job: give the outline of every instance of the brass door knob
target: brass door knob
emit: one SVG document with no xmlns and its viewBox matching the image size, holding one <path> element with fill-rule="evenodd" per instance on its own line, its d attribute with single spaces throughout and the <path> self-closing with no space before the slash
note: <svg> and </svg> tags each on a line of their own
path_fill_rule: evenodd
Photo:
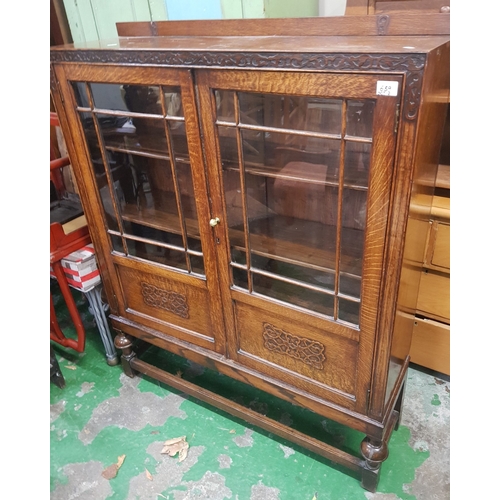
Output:
<svg viewBox="0 0 500 500">
<path fill-rule="evenodd" d="M 214 227 L 220 223 L 220 221 L 219 217 L 215 217 L 215 218 L 210 219 L 209 223 L 211 227 Z"/>
</svg>

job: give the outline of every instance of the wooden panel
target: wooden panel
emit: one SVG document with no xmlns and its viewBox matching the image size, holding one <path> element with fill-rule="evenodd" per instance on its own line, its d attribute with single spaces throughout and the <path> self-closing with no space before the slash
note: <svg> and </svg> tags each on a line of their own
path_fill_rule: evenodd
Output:
<svg viewBox="0 0 500 500">
<path fill-rule="evenodd" d="M 418 297 L 417 309 L 419 314 L 443 321 L 449 322 L 450 316 L 450 281 L 449 276 L 431 271 L 426 271 L 422 273 Z"/>
<path fill-rule="evenodd" d="M 388 0 L 384 1 L 370 0 L 346 0 L 346 14 L 351 15 L 363 15 L 377 13 L 391 13 L 400 11 L 403 12 L 413 11 L 424 12 L 449 12 L 451 0 Z"/>
<path fill-rule="evenodd" d="M 147 325 L 153 328 L 208 348 L 213 337 L 209 311 L 208 294 L 205 288 L 193 287 L 180 282 L 176 278 L 170 279 L 160 276 L 158 272 L 154 274 L 146 273 L 130 267 L 117 266 L 118 273 L 122 284 L 122 291 L 125 302 L 124 316 Z M 172 333 L 172 328 L 176 329 L 177 333 Z"/>
<path fill-rule="evenodd" d="M 363 16 L 369 14 L 369 6 L 373 12 L 375 0 L 346 0 L 345 15 L 358 15 Z"/>
<path fill-rule="evenodd" d="M 410 355 L 411 362 L 445 374 L 450 375 L 450 326 L 442 323 L 427 319 L 416 319 L 414 327 Z"/>
<path fill-rule="evenodd" d="M 200 25 L 195 21 L 161 21 L 156 23 L 156 34 L 160 36 L 260 36 L 310 36 L 314 35 L 325 36 L 364 35 L 368 36 L 389 35 L 450 35 L 450 14 L 411 14 L 392 14 L 381 21 L 380 16 L 341 16 L 279 19 L 268 18 L 258 19 L 236 19 L 208 20 Z"/>
<path fill-rule="evenodd" d="M 356 383 L 356 363 L 358 352 L 358 345 L 356 341 L 337 336 L 333 333 L 334 327 L 328 332 L 313 328 L 308 324 L 289 320 L 275 314 L 271 315 L 263 309 L 253 307 L 238 302 L 235 306 L 235 313 L 237 325 L 238 361 L 285 382 L 325 397 L 332 388 L 348 395 L 354 394 Z"/>
<path fill-rule="evenodd" d="M 451 0 L 391 0 L 389 1 L 375 1 L 375 13 L 380 13 L 400 11 L 439 12 L 448 12 L 450 7 Z"/>
</svg>

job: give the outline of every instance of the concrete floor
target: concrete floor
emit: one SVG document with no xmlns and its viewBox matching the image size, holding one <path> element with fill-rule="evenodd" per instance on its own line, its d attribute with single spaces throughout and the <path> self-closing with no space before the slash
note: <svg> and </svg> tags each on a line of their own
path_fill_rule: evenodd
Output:
<svg viewBox="0 0 500 500">
<path fill-rule="evenodd" d="M 328 461 L 293 444 L 258 429 L 147 377 L 126 378 L 120 366 L 106 365 L 104 349 L 91 315 L 82 296 L 75 294 L 88 333 L 85 351 L 81 355 L 52 342 L 66 385 L 62 389 L 51 383 L 50 400 L 50 498 L 54 500 L 136 500 L 225 500 L 445 500 L 450 498 L 450 383 L 446 378 L 427 373 L 412 366 L 409 373 L 402 423 L 389 442 L 390 456 L 383 465 L 377 493 L 370 493 L 361 488 L 358 480 L 342 472 Z M 334 443 L 344 449 L 357 452 L 362 435 L 354 431 L 343 432 L 337 424 L 248 388 L 174 356 L 152 352 L 156 362 L 166 363 L 171 371 L 202 385 L 217 386 L 217 391 L 271 417 Z M 160 453 L 166 440 L 184 436 L 189 446 L 186 460 Z M 72 335 L 61 298 L 56 296 L 56 307 L 66 334 Z M 102 473 L 120 461 L 124 460 L 113 478 L 105 478 Z"/>
</svg>

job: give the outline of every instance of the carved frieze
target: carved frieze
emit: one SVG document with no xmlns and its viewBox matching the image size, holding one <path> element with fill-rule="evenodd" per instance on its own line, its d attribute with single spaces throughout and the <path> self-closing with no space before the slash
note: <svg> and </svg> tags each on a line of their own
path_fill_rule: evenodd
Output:
<svg viewBox="0 0 500 500">
<path fill-rule="evenodd" d="M 255 68 L 353 70 L 416 71 L 423 69 L 426 57 L 422 54 L 367 54 L 335 53 L 329 54 L 319 53 L 275 53 L 231 52 L 165 51 L 132 50 L 128 51 L 106 50 L 79 50 L 77 51 L 51 51 L 51 61 L 60 62 L 94 63 L 113 64 L 144 64 L 170 66 L 213 67 L 242 68 L 246 67 Z"/>
<path fill-rule="evenodd" d="M 109 50 L 79 50 L 75 51 L 51 51 L 51 62 L 93 63 L 131 65 L 143 64 L 170 67 L 207 67 L 232 68 L 341 71 L 368 71 L 401 72 L 408 75 L 408 82 L 405 89 L 403 115 L 408 120 L 414 120 L 417 114 L 420 100 L 423 70 L 426 58 L 424 54 L 369 54 L 333 53 L 329 54 L 307 53 L 267 53 L 237 52 L 169 51 L 129 50 L 125 51 Z M 383 16 L 379 20 L 379 29 L 384 30 L 385 22 Z"/>
<path fill-rule="evenodd" d="M 304 337 L 297 336 L 278 328 L 270 323 L 263 323 L 263 329 L 264 347 L 271 351 L 287 355 L 317 369 L 323 370 L 323 363 L 326 359 L 324 352 L 326 347 L 321 343 Z"/>
</svg>

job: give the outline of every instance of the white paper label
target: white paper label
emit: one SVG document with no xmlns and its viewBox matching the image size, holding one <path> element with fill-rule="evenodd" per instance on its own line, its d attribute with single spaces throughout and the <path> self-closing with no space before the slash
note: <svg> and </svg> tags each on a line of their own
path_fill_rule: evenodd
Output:
<svg viewBox="0 0 500 500">
<path fill-rule="evenodd" d="M 376 95 L 393 96 L 398 96 L 398 87 L 399 81 L 377 81 Z"/>
</svg>

